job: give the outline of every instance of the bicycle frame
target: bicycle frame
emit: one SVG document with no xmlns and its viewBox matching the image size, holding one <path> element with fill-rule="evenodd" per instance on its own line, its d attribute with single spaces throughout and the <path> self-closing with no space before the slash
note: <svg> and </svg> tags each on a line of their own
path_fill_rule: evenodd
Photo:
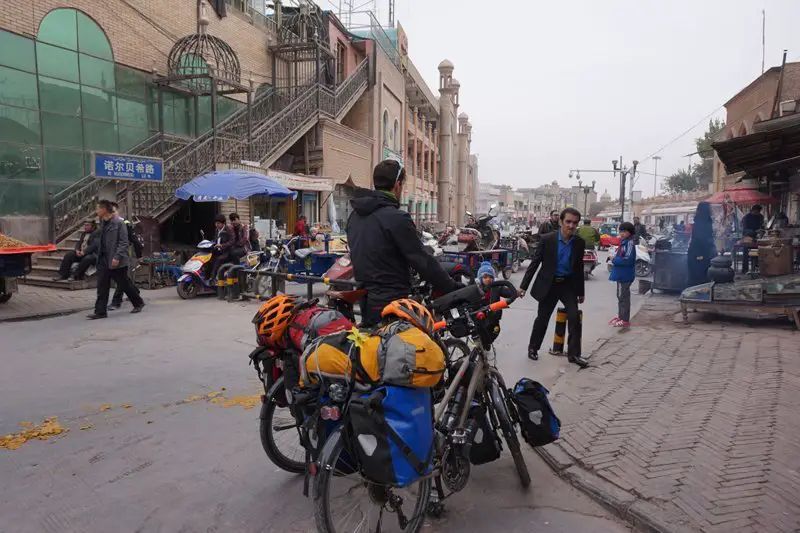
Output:
<svg viewBox="0 0 800 533">
<path fill-rule="evenodd" d="M 465 400 L 458 417 L 457 427 L 461 428 L 465 425 L 472 401 L 478 393 L 484 392 L 483 386 L 485 382 L 485 378 L 490 375 L 499 375 L 498 371 L 486 361 L 486 352 L 476 335 L 473 339 L 475 346 L 468 357 L 465 357 L 444 396 L 435 409 L 435 421 L 440 422 L 449 403 L 462 383 L 466 371 L 471 363 L 475 363 L 471 378 L 467 387 L 467 392 Z"/>
</svg>

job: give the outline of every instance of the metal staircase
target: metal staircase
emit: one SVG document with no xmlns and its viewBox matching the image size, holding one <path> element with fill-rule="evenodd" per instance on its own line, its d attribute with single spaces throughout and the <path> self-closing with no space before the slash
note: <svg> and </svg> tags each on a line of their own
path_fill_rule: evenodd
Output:
<svg viewBox="0 0 800 533">
<path fill-rule="evenodd" d="M 162 221 L 169 217 L 176 202 L 175 190 L 197 176 L 214 170 L 217 163 L 238 162 L 242 160 L 256 160 L 268 167 L 315 125 L 319 118 L 324 117 L 341 120 L 367 88 L 369 83 L 369 60 L 367 57 L 350 76 L 334 91 L 318 83 L 301 90 L 272 89 L 254 99 L 249 117 L 246 107 L 218 123 L 217 127 L 194 139 L 186 139 L 164 134 L 156 134 L 131 150 L 130 154 L 164 158 L 165 177 L 161 183 L 127 182 L 118 187 L 117 198 L 125 198 L 129 186 L 133 202 L 133 214 L 138 217 L 154 217 Z M 75 233 L 85 218 L 91 216 L 100 190 L 109 181 L 88 176 L 54 196 L 51 205 L 56 243 Z"/>
</svg>

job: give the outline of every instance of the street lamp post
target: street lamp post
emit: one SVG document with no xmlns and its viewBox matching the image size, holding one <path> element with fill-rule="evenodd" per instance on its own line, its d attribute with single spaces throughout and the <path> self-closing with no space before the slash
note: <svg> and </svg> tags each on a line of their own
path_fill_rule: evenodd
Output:
<svg viewBox="0 0 800 533">
<path fill-rule="evenodd" d="M 658 165 L 658 161 L 662 159 L 662 157 L 657 155 L 652 158 L 654 161 L 655 166 L 654 175 L 654 192 L 653 196 L 655 197 L 657 194 L 657 184 L 658 176 L 657 171 Z"/>
<path fill-rule="evenodd" d="M 631 213 L 632 211 L 634 178 L 636 174 L 636 170 L 639 162 L 634 159 L 632 167 L 625 167 L 620 156 L 620 160 L 612 160 L 612 164 L 614 172 L 620 172 L 620 200 L 621 214 L 620 219 L 624 222 L 625 196 L 625 190 L 626 180 L 629 174 L 631 175 Z"/>
</svg>

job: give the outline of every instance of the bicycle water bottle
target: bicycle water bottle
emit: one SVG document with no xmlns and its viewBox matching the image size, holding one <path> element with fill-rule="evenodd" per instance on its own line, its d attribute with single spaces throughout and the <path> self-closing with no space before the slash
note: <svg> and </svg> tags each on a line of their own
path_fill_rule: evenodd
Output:
<svg viewBox="0 0 800 533">
<path fill-rule="evenodd" d="M 449 433 L 454 428 L 458 415 L 460 412 L 464 402 L 464 396 L 467 388 L 463 385 L 458 388 L 445 413 L 444 422 L 444 431 Z"/>
</svg>

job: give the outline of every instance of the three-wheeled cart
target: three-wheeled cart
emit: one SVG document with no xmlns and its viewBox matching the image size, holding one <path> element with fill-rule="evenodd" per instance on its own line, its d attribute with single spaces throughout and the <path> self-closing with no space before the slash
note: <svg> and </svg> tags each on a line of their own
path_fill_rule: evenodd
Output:
<svg viewBox="0 0 800 533">
<path fill-rule="evenodd" d="M 11 298 L 13 293 L 18 291 L 18 277 L 22 277 L 30 273 L 32 266 L 32 253 L 56 251 L 56 247 L 51 244 L 43 246 L 28 246 L 12 248 L 0 248 L 0 304 L 8 302 Z"/>
</svg>

